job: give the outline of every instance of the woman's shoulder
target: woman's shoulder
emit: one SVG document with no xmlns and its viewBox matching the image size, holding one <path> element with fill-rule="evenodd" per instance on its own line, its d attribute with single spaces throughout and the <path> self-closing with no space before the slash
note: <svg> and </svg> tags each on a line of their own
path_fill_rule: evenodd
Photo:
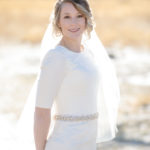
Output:
<svg viewBox="0 0 150 150">
<path fill-rule="evenodd" d="M 41 60 L 41 65 L 44 66 L 48 65 L 49 64 L 54 64 L 55 65 L 59 63 L 60 64 L 61 64 L 65 63 L 66 59 L 63 53 L 59 47 L 54 47 L 56 48 L 50 49 L 46 52 L 44 54 Z"/>
</svg>

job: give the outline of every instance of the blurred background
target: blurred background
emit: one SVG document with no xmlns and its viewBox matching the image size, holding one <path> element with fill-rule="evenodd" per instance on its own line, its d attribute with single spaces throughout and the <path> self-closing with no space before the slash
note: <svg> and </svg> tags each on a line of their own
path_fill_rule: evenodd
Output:
<svg viewBox="0 0 150 150">
<path fill-rule="evenodd" d="M 121 94 L 121 100 L 118 117 L 118 127 L 119 131 L 116 138 L 110 142 L 98 145 L 97 149 L 114 150 L 150 150 L 150 0 L 89 0 L 92 9 L 96 24 L 96 30 L 116 68 Z M 9 147 L 12 140 L 13 130 L 23 108 L 38 72 L 41 53 L 43 53 L 40 48 L 40 43 L 49 21 L 49 16 L 54 4 L 55 0 L 0 0 L 0 86 L 0 149 L 7 150 L 12 149 Z"/>
</svg>

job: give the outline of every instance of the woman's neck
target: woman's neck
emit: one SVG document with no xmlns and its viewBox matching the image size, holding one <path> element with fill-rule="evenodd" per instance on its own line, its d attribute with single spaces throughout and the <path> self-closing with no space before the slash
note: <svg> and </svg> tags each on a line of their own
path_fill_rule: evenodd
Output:
<svg viewBox="0 0 150 150">
<path fill-rule="evenodd" d="M 76 52 L 80 52 L 83 51 L 84 48 L 81 44 L 81 40 L 76 41 L 78 40 L 73 41 L 69 39 L 63 38 L 62 38 L 59 44 L 64 46 L 69 49 Z"/>
</svg>

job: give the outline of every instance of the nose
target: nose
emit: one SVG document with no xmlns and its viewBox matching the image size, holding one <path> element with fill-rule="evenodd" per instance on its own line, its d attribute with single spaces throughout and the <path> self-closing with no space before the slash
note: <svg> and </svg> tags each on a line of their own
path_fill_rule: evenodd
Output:
<svg viewBox="0 0 150 150">
<path fill-rule="evenodd" d="M 77 19 L 76 18 L 72 18 L 70 24 L 72 25 L 76 25 L 77 23 Z"/>
</svg>

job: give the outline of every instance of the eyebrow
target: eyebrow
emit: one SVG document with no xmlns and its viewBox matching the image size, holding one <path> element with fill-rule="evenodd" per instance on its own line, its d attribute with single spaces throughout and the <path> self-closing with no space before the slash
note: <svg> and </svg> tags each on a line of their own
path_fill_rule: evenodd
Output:
<svg viewBox="0 0 150 150">
<path fill-rule="evenodd" d="M 69 15 L 71 13 L 65 12 L 67 13 L 62 13 L 65 15 Z M 81 14 L 79 11 L 77 14 Z"/>
</svg>

